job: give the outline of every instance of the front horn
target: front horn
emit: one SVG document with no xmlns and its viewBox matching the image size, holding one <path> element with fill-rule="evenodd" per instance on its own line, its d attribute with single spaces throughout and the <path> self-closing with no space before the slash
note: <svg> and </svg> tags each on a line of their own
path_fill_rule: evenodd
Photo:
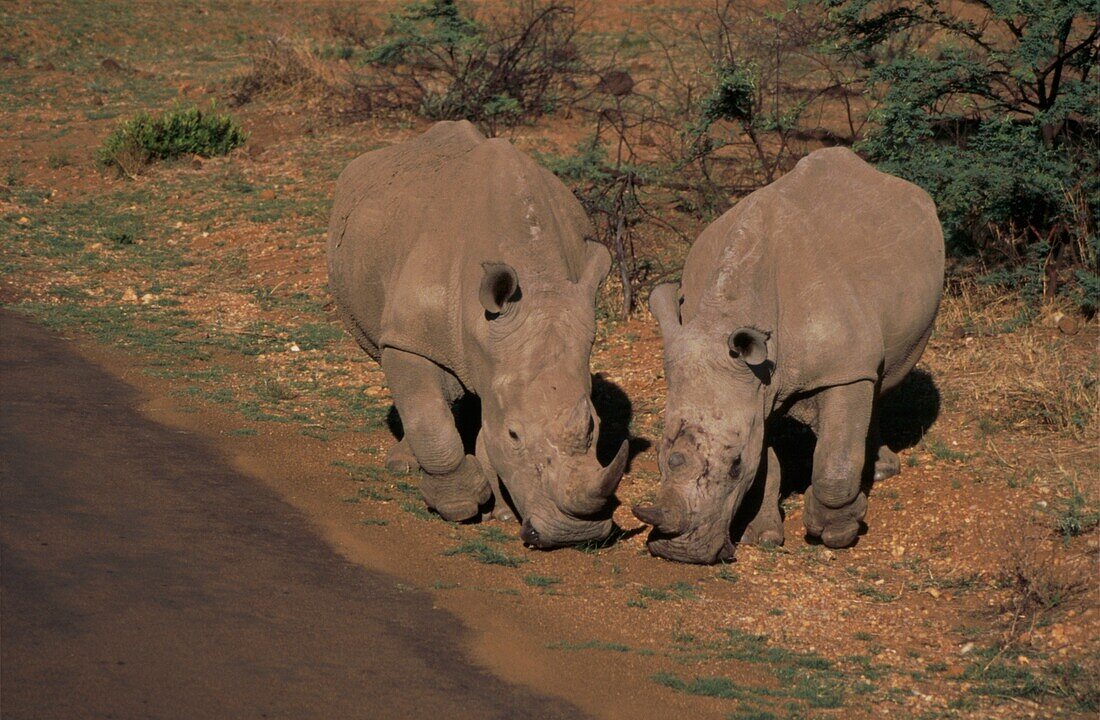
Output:
<svg viewBox="0 0 1100 720">
<path fill-rule="evenodd" d="M 601 468 L 594 482 L 587 482 L 585 478 L 577 476 L 570 480 L 565 488 L 562 500 L 562 508 L 571 514 L 583 516 L 597 513 L 606 505 L 607 501 L 614 493 L 623 475 L 629 456 L 629 442 L 624 440 L 614 458 L 608 466 Z"/>
</svg>

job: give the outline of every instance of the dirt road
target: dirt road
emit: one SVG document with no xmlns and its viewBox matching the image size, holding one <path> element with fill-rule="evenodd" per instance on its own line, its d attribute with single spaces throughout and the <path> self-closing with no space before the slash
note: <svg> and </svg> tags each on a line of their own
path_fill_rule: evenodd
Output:
<svg viewBox="0 0 1100 720">
<path fill-rule="evenodd" d="M 306 520 L 259 483 L 232 470 L 195 436 L 154 424 L 135 412 L 136 392 L 70 351 L 64 342 L 9 312 L 0 314 L 0 457 L 1 634 L 0 701 L 4 718 L 331 718 L 510 717 L 576 718 L 579 710 L 504 682 L 470 664 L 459 649 L 463 630 L 454 616 L 432 607 L 431 597 L 339 558 L 315 533 Z"/>
</svg>

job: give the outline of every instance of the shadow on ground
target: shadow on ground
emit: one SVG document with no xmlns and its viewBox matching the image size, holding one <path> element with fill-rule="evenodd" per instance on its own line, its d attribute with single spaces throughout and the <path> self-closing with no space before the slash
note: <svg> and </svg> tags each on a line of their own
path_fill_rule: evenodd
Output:
<svg viewBox="0 0 1100 720">
<path fill-rule="evenodd" d="M 883 396 L 881 401 L 879 423 L 883 441 L 895 452 L 913 447 L 918 444 L 940 415 L 941 395 L 931 375 L 926 371 L 918 369 L 912 371 L 898 386 Z M 792 418 L 782 417 L 772 422 L 769 431 L 769 440 L 780 462 L 782 479 L 781 498 L 804 493 L 811 483 L 816 436 L 809 426 Z M 735 539 L 739 537 L 760 506 L 763 494 L 763 482 L 757 482 L 744 499 L 734 521 L 731 534 Z M 873 488 L 873 462 L 869 461 L 864 470 L 863 489 L 870 498 Z"/>
</svg>

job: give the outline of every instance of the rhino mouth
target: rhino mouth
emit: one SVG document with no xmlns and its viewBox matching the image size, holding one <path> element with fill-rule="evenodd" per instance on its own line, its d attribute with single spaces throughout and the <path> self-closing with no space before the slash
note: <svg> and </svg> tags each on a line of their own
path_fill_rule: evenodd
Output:
<svg viewBox="0 0 1100 720">
<path fill-rule="evenodd" d="M 720 543 L 704 540 L 696 533 L 681 535 L 670 534 L 654 528 L 647 540 L 647 547 L 653 555 L 672 561 L 707 565 L 724 562 L 731 562 L 735 556 L 735 546 L 727 529 L 725 530 Z"/>
</svg>

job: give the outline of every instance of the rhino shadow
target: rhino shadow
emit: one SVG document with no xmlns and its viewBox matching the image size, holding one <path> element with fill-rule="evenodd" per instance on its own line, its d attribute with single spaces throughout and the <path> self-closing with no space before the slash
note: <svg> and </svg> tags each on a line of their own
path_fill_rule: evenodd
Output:
<svg viewBox="0 0 1100 720">
<path fill-rule="evenodd" d="M 937 419 L 941 408 L 941 395 L 931 375 L 924 370 L 914 369 L 898 386 L 881 397 L 879 425 L 883 440 L 890 449 L 897 452 L 917 445 Z M 769 425 L 769 440 L 780 463 L 782 482 L 780 494 L 781 501 L 794 494 L 803 494 L 811 484 L 813 459 L 816 442 L 815 434 L 809 426 L 789 417 L 780 417 Z M 733 521 L 731 532 L 733 538 L 738 538 L 759 509 L 763 499 L 763 482 L 757 482 L 746 496 Z M 870 499 L 873 488 L 873 463 L 868 462 L 861 487 Z"/>
<path fill-rule="evenodd" d="M 624 440 L 629 442 L 629 456 L 627 472 L 634 457 L 651 446 L 651 442 L 641 437 L 631 435 L 630 426 L 633 416 L 633 404 L 620 386 L 599 374 L 593 374 L 592 379 L 592 402 L 600 421 L 600 430 L 597 442 L 597 457 L 600 463 L 605 466 L 610 463 Z M 452 404 L 452 413 L 466 452 L 469 456 L 475 454 L 477 437 L 481 428 L 481 401 L 475 394 L 467 393 Z M 398 441 L 404 437 L 404 431 L 399 414 L 395 406 L 391 405 L 385 419 L 386 426 Z"/>
</svg>

